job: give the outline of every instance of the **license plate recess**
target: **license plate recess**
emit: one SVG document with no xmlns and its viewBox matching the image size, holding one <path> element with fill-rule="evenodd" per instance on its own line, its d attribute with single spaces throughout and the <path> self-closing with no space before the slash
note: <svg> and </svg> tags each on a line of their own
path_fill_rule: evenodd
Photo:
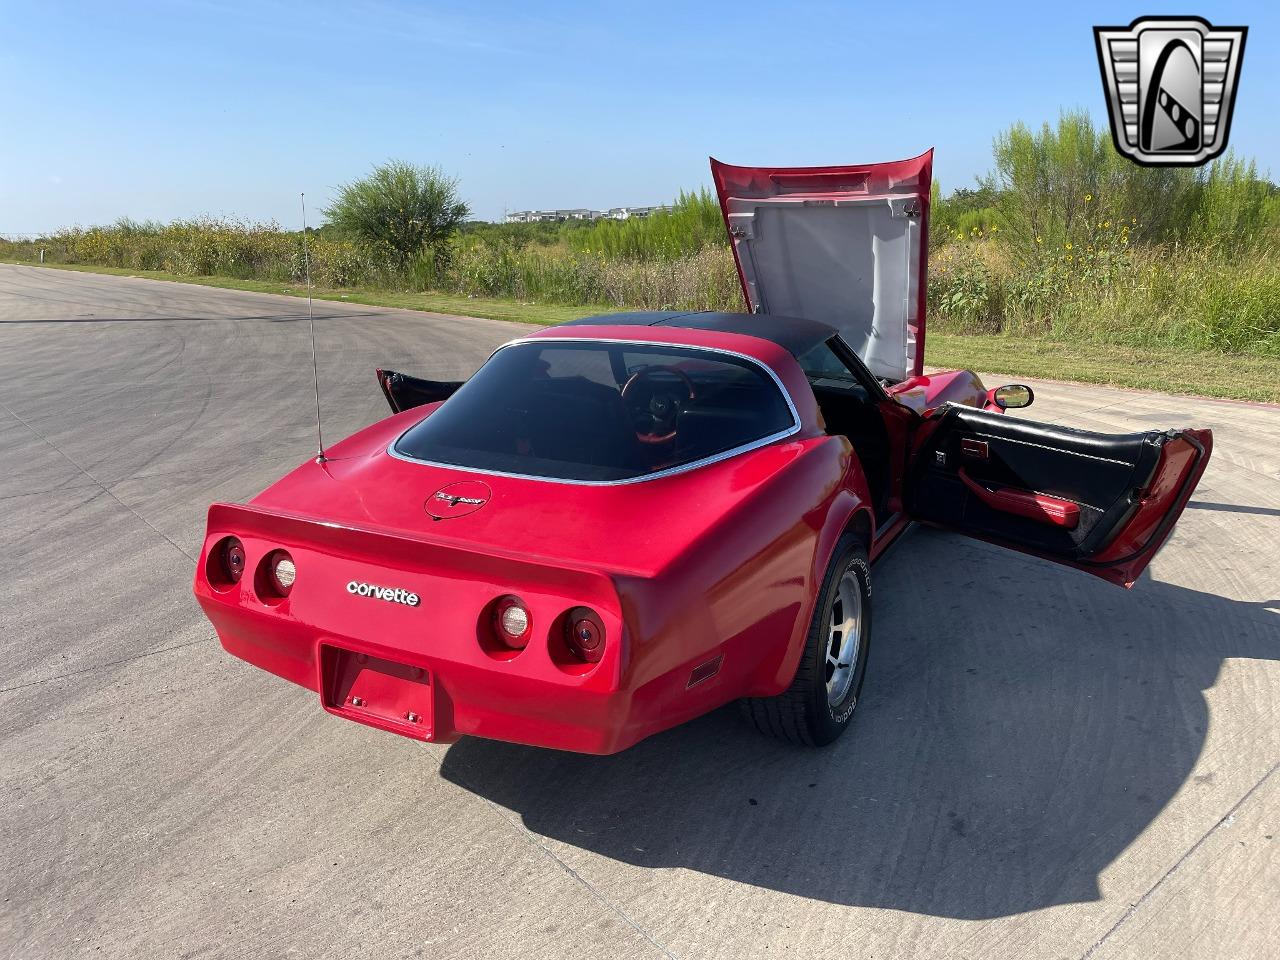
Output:
<svg viewBox="0 0 1280 960">
<path fill-rule="evenodd" d="M 422 740 L 431 740 L 433 732 L 433 684 L 430 672 L 423 668 L 322 643 L 320 653 L 322 703 L 326 710 L 341 716 Z"/>
</svg>

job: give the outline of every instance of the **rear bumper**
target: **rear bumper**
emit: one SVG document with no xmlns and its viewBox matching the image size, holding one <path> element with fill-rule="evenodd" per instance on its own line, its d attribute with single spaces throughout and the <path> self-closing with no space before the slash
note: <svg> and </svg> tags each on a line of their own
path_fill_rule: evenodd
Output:
<svg viewBox="0 0 1280 960">
<path fill-rule="evenodd" d="M 636 698 L 622 680 L 628 642 L 616 585 L 607 573 L 551 566 L 524 558 L 494 556 L 449 543 L 412 538 L 391 531 L 345 527 L 253 507 L 214 504 L 194 583 L 195 595 L 228 653 L 316 692 L 325 711 L 423 741 L 448 742 L 470 735 L 588 753 L 615 753 L 660 728 L 659 712 L 648 710 L 644 720 L 635 715 Z M 571 656 L 563 642 L 564 618 L 577 605 L 595 609 L 605 628 L 605 650 L 599 663 L 585 664 Z M 491 628 L 493 604 L 504 594 L 519 594 L 530 613 L 532 634 L 527 648 L 517 652 L 498 642 Z M 266 577 L 271 556 L 285 549 L 295 564 L 298 578 L 286 597 L 272 591 Z M 241 541 L 244 574 L 234 583 L 224 574 L 221 545 L 228 536 Z M 396 593 L 397 600 L 354 588 L 373 586 Z"/>
<path fill-rule="evenodd" d="M 284 625 L 268 614 L 258 616 L 238 610 L 231 618 L 217 600 L 200 603 L 215 624 L 223 649 L 239 658 L 315 692 L 326 712 L 418 740 L 447 743 L 466 735 L 589 754 L 615 754 L 658 729 L 632 716 L 630 691 L 590 689 L 545 677 L 526 675 L 525 655 L 537 653 L 531 649 L 515 659 L 479 665 L 354 636 L 319 634 L 298 625 Z M 352 703 L 352 685 L 352 671 L 386 672 L 380 662 L 394 663 L 420 673 L 413 681 L 426 689 L 401 696 L 388 689 L 388 700 L 378 704 L 374 695 L 363 696 L 364 703 Z M 417 722 L 410 722 L 396 707 L 418 714 Z"/>
<path fill-rule="evenodd" d="M 225 649 L 238 658 L 316 692 L 325 712 L 422 741 L 448 743 L 464 734 L 582 753 L 609 754 L 622 750 L 655 731 L 632 715 L 632 693 L 619 689 L 593 689 L 548 677 L 528 675 L 524 657 L 482 665 L 381 643 L 363 637 L 316 632 L 296 624 L 283 624 L 268 612 L 229 611 L 216 600 L 200 599 Z M 360 672 L 388 673 L 387 664 L 399 665 L 408 675 L 374 688 L 357 676 Z"/>
<path fill-rule="evenodd" d="M 411 536 L 388 530 L 343 526 L 256 507 L 214 504 L 194 581 L 194 594 L 229 654 L 315 692 L 324 711 L 425 742 L 452 742 L 464 734 L 586 754 L 611 754 L 741 696 L 773 694 L 787 640 L 798 631 L 796 585 L 776 575 L 780 588 L 751 597 L 756 606 L 735 604 L 736 618 L 714 617 L 705 603 L 671 591 L 670 583 L 478 551 L 465 544 Z M 586 664 L 572 655 L 565 640 L 566 619 L 575 607 L 594 609 L 605 631 L 600 662 Z M 523 599 L 531 620 L 529 644 L 517 653 L 496 640 L 492 614 L 498 599 L 511 593 Z M 268 570 L 277 551 L 288 551 L 297 577 L 286 597 L 270 589 Z M 223 546 L 229 537 L 240 541 L 243 572 L 234 583 L 226 574 Z"/>
</svg>

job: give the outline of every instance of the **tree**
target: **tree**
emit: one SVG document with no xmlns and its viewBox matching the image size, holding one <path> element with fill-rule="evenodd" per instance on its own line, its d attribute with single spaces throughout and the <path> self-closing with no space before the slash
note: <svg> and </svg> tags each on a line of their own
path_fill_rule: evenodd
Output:
<svg viewBox="0 0 1280 960">
<path fill-rule="evenodd" d="M 1115 152 L 1107 129 L 1095 125 L 1085 111 L 1064 111 L 1055 126 L 1045 123 L 1037 132 L 1018 122 L 996 137 L 993 146 L 995 170 L 980 182 L 983 189 L 995 194 L 1006 241 L 1016 244 L 1016 251 L 1033 256 L 1046 252 L 1060 253 L 1066 243 L 1091 233 L 1099 223 L 1130 224 L 1134 241 L 1159 242 L 1175 237 L 1186 221 L 1186 203 L 1197 174 L 1185 168 L 1142 168 Z"/>
<path fill-rule="evenodd" d="M 450 237 L 470 214 L 469 206 L 457 197 L 458 181 L 435 167 L 422 167 L 399 161 L 389 161 L 375 166 L 370 175 L 339 187 L 333 203 L 322 212 L 339 232 L 358 238 L 371 247 L 389 253 L 401 268 L 422 251 L 431 251 L 438 261 L 446 256 Z"/>
</svg>

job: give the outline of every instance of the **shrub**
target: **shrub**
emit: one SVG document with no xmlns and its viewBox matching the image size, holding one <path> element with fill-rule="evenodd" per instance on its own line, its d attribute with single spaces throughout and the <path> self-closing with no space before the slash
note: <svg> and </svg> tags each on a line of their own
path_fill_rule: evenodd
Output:
<svg viewBox="0 0 1280 960">
<path fill-rule="evenodd" d="M 971 243 L 955 243 L 931 257 L 929 271 L 928 300 L 931 312 L 945 317 L 948 330 L 959 333 L 999 333 L 1002 327 L 1003 289 L 1000 276 L 994 274 L 980 254 L 981 246 Z"/>
<path fill-rule="evenodd" d="M 469 214 L 469 207 L 457 197 L 457 181 L 434 167 L 421 167 L 398 161 L 390 161 L 376 166 L 369 176 L 338 187 L 337 197 L 324 212 L 334 229 L 364 244 L 374 252 L 390 258 L 398 267 L 405 267 L 415 257 L 428 250 L 439 259 L 447 253 L 449 239 Z"/>
<path fill-rule="evenodd" d="M 727 247 L 728 243 L 721 211 L 717 199 L 704 188 L 695 193 L 681 193 L 670 210 L 654 212 L 647 217 L 597 221 L 584 228 L 567 232 L 565 238 L 571 249 L 580 253 L 588 253 L 612 259 L 657 260 L 687 257 L 709 246 Z"/>
</svg>

